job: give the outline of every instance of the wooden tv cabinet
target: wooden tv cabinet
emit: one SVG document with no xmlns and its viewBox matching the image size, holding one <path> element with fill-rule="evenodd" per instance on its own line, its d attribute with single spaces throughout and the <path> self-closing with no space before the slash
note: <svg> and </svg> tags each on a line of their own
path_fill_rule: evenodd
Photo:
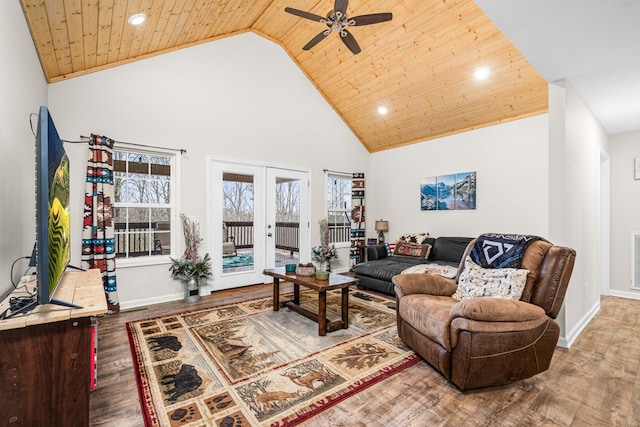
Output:
<svg viewBox="0 0 640 427">
<path fill-rule="evenodd" d="M 91 317 L 107 313 L 107 305 L 99 270 L 83 271 L 66 271 L 54 298 L 84 307 L 79 309 L 50 304 L 37 306 L 33 311 L 0 321 L 0 426 L 89 426 L 89 390 L 91 375 Z M 10 296 L 25 295 L 25 290 L 13 292 L 0 306 L 0 313 L 8 307 Z M 28 286 L 32 289 L 36 282 L 29 282 Z"/>
</svg>

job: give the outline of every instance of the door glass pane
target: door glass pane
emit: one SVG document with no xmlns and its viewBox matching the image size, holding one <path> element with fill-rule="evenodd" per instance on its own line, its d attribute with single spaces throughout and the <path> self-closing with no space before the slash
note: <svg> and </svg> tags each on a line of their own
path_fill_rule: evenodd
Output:
<svg viewBox="0 0 640 427">
<path fill-rule="evenodd" d="M 254 211 L 254 176 L 225 172 L 223 176 L 223 221 L 221 225 L 223 231 L 222 252 L 222 258 L 223 274 L 228 273 L 254 270 L 254 222 L 255 218 Z"/>
<path fill-rule="evenodd" d="M 276 258 L 275 263 L 276 266 L 283 266 L 290 263 L 297 264 L 299 260 L 300 236 L 300 179 L 282 178 L 276 177 L 276 200 L 275 253 Z"/>
</svg>

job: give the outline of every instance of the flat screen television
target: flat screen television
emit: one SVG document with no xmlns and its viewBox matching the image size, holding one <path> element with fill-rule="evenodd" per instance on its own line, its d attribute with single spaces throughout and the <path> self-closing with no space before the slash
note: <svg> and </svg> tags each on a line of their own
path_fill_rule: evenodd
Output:
<svg viewBox="0 0 640 427">
<path fill-rule="evenodd" d="M 42 105 L 39 110 L 35 143 L 36 171 L 36 242 L 34 248 L 35 258 L 32 254 L 32 264 L 35 259 L 37 285 L 33 301 L 11 312 L 7 317 L 26 312 L 38 305 L 51 303 L 76 308 L 82 308 L 74 304 L 54 299 L 53 295 L 62 278 L 71 258 L 70 243 L 70 190 L 69 159 L 47 107 Z"/>
</svg>

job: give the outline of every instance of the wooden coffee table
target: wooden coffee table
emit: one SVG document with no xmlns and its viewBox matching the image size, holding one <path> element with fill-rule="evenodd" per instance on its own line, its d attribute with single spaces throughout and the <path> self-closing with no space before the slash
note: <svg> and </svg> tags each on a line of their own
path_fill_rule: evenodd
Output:
<svg viewBox="0 0 640 427">
<path fill-rule="evenodd" d="M 330 273 L 328 280 L 322 281 L 315 279 L 315 276 L 299 276 L 294 273 L 286 274 L 284 267 L 269 269 L 264 269 L 263 274 L 273 277 L 273 311 L 279 311 L 280 305 L 279 282 L 282 280 L 292 282 L 294 286 L 294 295 L 293 300 L 283 302 L 282 305 L 318 323 L 318 335 L 325 336 L 327 332 L 348 328 L 348 302 L 349 286 L 356 285 L 359 281 L 351 277 L 339 274 Z M 326 315 L 326 292 L 334 289 L 341 289 L 341 320 L 328 321 Z M 318 312 L 316 313 L 300 305 L 300 285 L 318 292 Z"/>
</svg>

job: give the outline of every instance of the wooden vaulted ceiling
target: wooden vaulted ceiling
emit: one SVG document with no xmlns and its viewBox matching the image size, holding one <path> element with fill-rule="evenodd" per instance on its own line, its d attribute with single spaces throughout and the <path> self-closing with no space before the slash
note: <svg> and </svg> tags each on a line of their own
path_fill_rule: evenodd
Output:
<svg viewBox="0 0 640 427">
<path fill-rule="evenodd" d="M 392 12 L 393 21 L 349 28 L 363 50 L 359 55 L 353 55 L 334 32 L 309 51 L 303 51 L 301 47 L 326 27 L 321 24 L 283 12 L 286 6 L 324 16 L 333 8 L 333 0 L 21 0 L 23 10 L 47 80 L 54 82 L 229 36 L 251 31 L 281 45 L 370 152 L 374 152 L 546 112 L 548 85 L 543 78 L 471 0 L 350 0 L 347 10 L 348 17 L 379 12 Z M 490 67 L 491 75 L 486 81 L 476 81 L 472 74 L 478 66 Z M 128 16 L 141 12 L 149 17 L 139 28 L 127 24 Z M 388 107 L 388 115 L 380 115 L 377 110 L 379 104 Z"/>
</svg>

